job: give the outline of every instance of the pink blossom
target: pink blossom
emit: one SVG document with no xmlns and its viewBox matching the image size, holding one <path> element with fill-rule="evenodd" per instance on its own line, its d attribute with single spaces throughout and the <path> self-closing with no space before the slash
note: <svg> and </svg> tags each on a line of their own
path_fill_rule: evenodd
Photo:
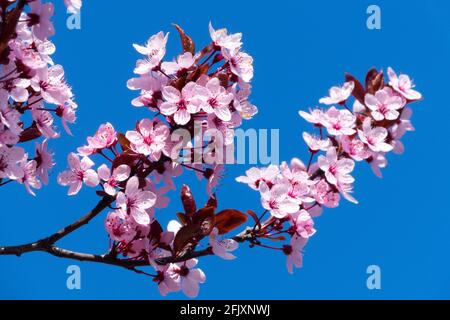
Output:
<svg viewBox="0 0 450 320">
<path fill-rule="evenodd" d="M 68 123 L 72 123 L 71 124 L 75 123 L 76 119 L 76 111 L 78 107 L 77 104 L 70 100 L 65 104 L 63 105 L 58 105 L 56 111 L 56 115 L 61 118 L 62 124 L 67 134 L 72 135 L 72 133 L 69 127 L 68 128 Z"/>
<path fill-rule="evenodd" d="M 348 135 L 353 135 L 356 131 L 354 130 L 356 117 L 348 110 L 340 110 L 334 107 L 332 107 L 326 112 L 325 117 L 324 124 L 330 134 L 335 136 Z"/>
<path fill-rule="evenodd" d="M 75 14 L 79 13 L 82 6 L 82 0 L 64 0 L 64 2 L 69 12 Z"/>
<path fill-rule="evenodd" d="M 13 133 L 18 135 L 23 131 L 19 124 L 20 118 L 20 113 L 16 110 L 10 107 L 8 100 L 8 95 L 0 92 L 0 123 L 8 128 Z"/>
<path fill-rule="evenodd" d="M 166 141 L 169 136 L 169 128 L 163 123 L 157 119 L 152 120 L 148 119 L 144 119 L 139 122 L 137 126 L 136 131 L 127 131 L 126 138 L 132 143 L 131 148 L 136 152 L 142 154 L 146 156 L 151 156 L 152 160 L 158 161 L 160 157 L 163 150 L 165 146 Z"/>
<path fill-rule="evenodd" d="M 234 97 L 232 93 L 228 93 L 220 84 L 219 78 L 212 78 L 206 83 L 205 87 L 198 87 L 198 92 L 201 97 L 201 108 L 207 113 L 213 113 L 220 119 L 224 121 L 230 121 L 232 116 L 229 107 L 230 103 L 232 102 Z"/>
<path fill-rule="evenodd" d="M 242 40 L 242 35 L 243 34 L 239 33 L 228 35 L 228 32 L 226 28 L 215 30 L 210 21 L 209 26 L 209 31 L 211 38 L 216 46 L 225 48 L 231 50 L 237 49 L 241 47 L 242 45 L 241 38 Z"/>
<path fill-rule="evenodd" d="M 357 161 L 361 161 L 367 159 L 370 155 L 370 151 L 369 153 L 368 148 L 365 143 L 360 140 L 356 138 L 351 138 L 347 136 L 342 136 L 341 139 L 341 144 L 345 152 L 353 159 Z"/>
<path fill-rule="evenodd" d="M 134 176 L 128 180 L 126 185 L 125 192 L 120 192 L 117 194 L 116 203 L 118 207 L 125 211 L 132 216 L 136 223 L 146 226 L 150 224 L 151 220 L 149 215 L 146 211 L 155 205 L 156 199 L 156 195 L 149 191 L 143 191 L 139 187 L 139 181 L 138 177 Z"/>
<path fill-rule="evenodd" d="M 314 124 L 315 126 L 320 127 L 324 126 L 325 119 L 325 115 L 323 111 L 319 109 L 313 109 L 309 111 L 311 112 L 310 113 L 300 110 L 299 113 L 300 116 L 310 123 Z"/>
<path fill-rule="evenodd" d="M 54 166 L 53 158 L 53 154 L 47 150 L 48 140 L 46 139 L 41 143 L 36 143 L 36 156 L 35 158 L 37 165 L 36 171 L 37 175 L 42 181 L 47 186 L 49 178 L 48 179 L 49 172 Z"/>
<path fill-rule="evenodd" d="M 385 142 L 388 135 L 388 131 L 383 127 L 378 127 L 372 128 L 371 122 L 370 118 L 366 118 L 363 123 L 363 130 L 358 130 L 358 136 L 372 151 L 377 152 L 388 152 L 393 149 L 392 145 Z"/>
<path fill-rule="evenodd" d="M 160 107 L 160 112 L 164 115 L 169 116 L 173 116 L 176 123 L 180 125 L 184 125 L 188 123 L 191 119 L 191 114 L 197 113 L 199 110 L 199 101 L 196 95 L 197 84 L 193 82 L 190 82 L 186 85 L 185 85 L 181 92 L 177 89 L 171 86 L 164 87 L 162 92 L 165 102 L 162 103 Z"/>
<path fill-rule="evenodd" d="M 14 180 L 21 179 L 24 175 L 23 169 L 18 165 L 20 161 L 24 158 L 25 154 L 24 149 L 17 147 L 12 147 L 10 148 L 4 145 L 0 144 L 0 179 L 8 178 Z"/>
<path fill-rule="evenodd" d="M 44 110 L 40 110 L 37 108 L 31 111 L 33 119 L 38 129 L 42 134 L 44 137 L 49 138 L 55 138 L 59 137 L 59 134 L 54 130 L 53 125 L 54 119 L 52 115 L 49 111 Z"/>
<path fill-rule="evenodd" d="M 333 185 L 337 185 L 339 183 L 353 183 L 354 179 L 350 174 L 353 170 L 355 165 L 353 160 L 345 158 L 338 159 L 338 156 L 334 147 L 332 147 L 327 150 L 326 156 L 321 155 L 318 159 L 318 164 L 320 168 L 325 174 L 325 176 L 328 182 Z"/>
<path fill-rule="evenodd" d="M 372 170 L 376 176 L 380 178 L 382 177 L 381 168 L 385 168 L 387 165 L 387 160 L 383 153 L 372 153 L 371 157 L 368 160 Z"/>
<path fill-rule="evenodd" d="M 283 247 L 283 251 L 287 257 L 286 266 L 289 273 L 292 274 L 293 272 L 293 267 L 300 268 L 302 267 L 302 250 L 306 244 L 307 243 L 307 239 L 294 235 L 291 240 L 290 245 L 286 245 Z"/>
<path fill-rule="evenodd" d="M 119 209 L 109 213 L 105 221 L 105 227 L 108 233 L 110 238 L 115 241 L 122 242 L 122 241 L 127 243 L 134 239 L 136 233 L 136 229 L 134 223 L 129 215 L 127 215 L 125 211 L 121 209 Z"/>
<path fill-rule="evenodd" d="M 191 298 L 197 297 L 199 290 L 199 283 L 203 283 L 206 281 L 206 277 L 202 270 L 198 268 L 193 268 L 197 265 L 198 261 L 197 259 L 191 259 L 182 263 L 177 263 L 175 267 L 174 266 L 174 271 L 177 276 L 177 280 L 180 282 L 183 293 L 187 296 Z"/>
<path fill-rule="evenodd" d="M 229 90 L 234 95 L 233 106 L 239 113 L 242 118 L 248 120 L 252 118 L 258 113 L 258 108 L 254 105 L 248 100 L 251 90 L 251 85 L 247 83 L 240 83 L 239 86 L 240 90 L 237 90 L 238 84 L 234 84 Z"/>
<path fill-rule="evenodd" d="M 134 78 L 130 79 L 127 83 L 127 87 L 131 90 L 141 90 L 140 96 L 132 100 L 132 105 L 138 107 L 147 106 L 153 110 L 157 111 L 159 106 L 162 101 L 162 88 L 166 85 L 168 81 L 167 77 L 163 76 L 159 76 L 154 73 L 151 76 L 147 75 L 142 75 L 138 78 Z"/>
<path fill-rule="evenodd" d="M 42 185 L 41 186 L 41 182 L 37 179 L 36 170 L 37 164 L 35 160 L 28 161 L 27 156 L 26 154 L 20 163 L 20 165 L 24 173 L 23 177 L 17 181 L 19 182 L 19 183 L 24 185 L 26 189 L 31 195 L 35 196 L 35 192 L 31 189 L 40 189 Z"/>
<path fill-rule="evenodd" d="M 161 295 L 165 296 L 169 293 L 178 291 L 181 289 L 180 280 L 178 274 L 174 271 L 178 271 L 178 267 L 172 263 L 167 265 L 161 266 L 157 265 L 156 268 L 157 272 L 157 276 L 153 280 L 158 284 L 158 288 Z"/>
<path fill-rule="evenodd" d="M 399 109 L 403 108 L 405 103 L 403 99 L 399 96 L 393 93 L 392 89 L 386 87 L 381 90 L 377 91 L 374 95 L 368 93 L 365 97 L 365 103 L 371 111 L 371 115 L 376 121 L 389 120 L 394 120 L 398 118 L 399 114 Z"/>
<path fill-rule="evenodd" d="M 94 164 L 94 162 L 87 157 L 83 157 L 80 162 L 79 157 L 73 153 L 69 153 L 68 158 L 69 170 L 63 172 L 58 175 L 58 183 L 63 186 L 69 186 L 68 195 L 75 195 L 79 192 L 81 188 L 83 183 L 90 187 L 96 187 L 99 183 L 99 178 L 95 170 L 91 169 Z"/>
<path fill-rule="evenodd" d="M 292 224 L 297 234 L 303 238 L 307 239 L 308 238 L 314 235 L 316 231 L 314 228 L 314 222 L 309 213 L 305 210 L 301 210 L 299 211 L 294 213 L 290 215 L 291 221 Z"/>
<path fill-rule="evenodd" d="M 181 74 L 191 68 L 195 63 L 195 59 L 191 52 L 186 52 L 178 56 L 176 62 L 163 62 L 161 65 L 162 70 L 167 74 Z"/>
<path fill-rule="evenodd" d="M 224 175 L 224 165 L 222 164 L 218 164 L 213 167 L 213 168 L 206 171 L 205 178 L 207 178 L 207 183 L 206 190 L 209 196 L 213 194 L 213 190 L 217 187 Z"/>
<path fill-rule="evenodd" d="M 211 247 L 214 254 L 226 260 L 232 260 L 236 258 L 233 254 L 229 253 L 233 251 L 234 251 L 238 248 L 238 244 L 235 240 L 231 239 L 218 240 L 219 231 L 215 227 L 209 236 L 209 243 Z"/>
<path fill-rule="evenodd" d="M 347 82 L 341 87 L 332 87 L 329 91 L 329 96 L 323 98 L 319 100 L 319 104 L 320 103 L 328 105 L 336 104 L 340 104 L 344 102 L 349 98 L 353 91 L 355 85 L 353 81 L 349 81 L 351 82 Z"/>
<path fill-rule="evenodd" d="M 31 83 L 29 79 L 15 78 L 17 79 L 13 79 L 5 81 L 4 81 L 2 90 L 1 88 L 0 90 L 2 91 L 6 91 L 7 93 L 14 101 L 19 102 L 26 102 L 29 98 L 29 93 L 27 89 L 30 85 Z M 5 71 L 6 74 L 9 71 Z"/>
<path fill-rule="evenodd" d="M 40 92 L 45 101 L 51 104 L 59 105 L 65 103 L 72 98 L 73 94 L 70 88 L 66 83 L 64 79 L 64 71 L 63 67 L 59 65 L 56 65 L 49 68 L 43 68 L 38 70 L 36 76 L 31 80 L 31 85 L 36 92 Z"/>
<path fill-rule="evenodd" d="M 78 148 L 77 150 L 80 155 L 85 156 L 91 155 L 100 151 L 103 149 L 111 147 L 117 143 L 117 133 L 113 126 L 109 122 L 101 125 L 93 137 L 88 137 L 87 139 L 88 145 Z"/>
<path fill-rule="evenodd" d="M 292 200 L 288 195 L 289 189 L 289 185 L 285 183 L 276 184 L 270 189 L 267 184 L 263 182 L 260 186 L 261 200 L 262 205 L 264 209 L 269 210 L 272 215 L 277 218 L 283 218 L 290 214 L 294 213 L 299 210 L 299 205 Z"/>
<path fill-rule="evenodd" d="M 228 61 L 232 73 L 241 78 L 243 82 L 249 82 L 252 80 L 254 71 L 253 66 L 253 58 L 246 53 L 235 50 L 228 50 L 223 47 L 222 52 L 223 57 Z"/>
<path fill-rule="evenodd" d="M 404 97 L 409 100 L 419 100 L 423 97 L 419 92 L 413 89 L 414 85 L 408 75 L 402 74 L 399 77 L 391 67 L 388 68 L 389 84 L 390 86 Z"/>
<path fill-rule="evenodd" d="M 105 182 L 103 186 L 106 193 L 112 196 L 115 196 L 117 192 L 116 189 L 119 183 L 124 181 L 128 179 L 130 175 L 131 170 L 129 166 L 125 164 L 119 166 L 114 169 L 112 175 L 110 170 L 107 165 L 103 164 L 98 169 L 98 174 L 99 178 Z"/>
<path fill-rule="evenodd" d="M 134 47 L 139 53 L 147 56 L 148 59 L 138 60 L 135 71 L 136 74 L 146 74 L 159 67 L 160 63 L 166 52 L 166 45 L 168 38 L 169 32 L 165 36 L 163 32 L 160 32 L 150 37 L 145 46 L 134 44 Z"/>
<path fill-rule="evenodd" d="M 30 21 L 28 23 L 32 28 L 34 34 L 38 39 L 43 40 L 55 34 L 55 31 L 52 23 L 50 20 L 54 13 L 54 6 L 52 3 L 48 3 L 42 4 L 40 0 L 35 0 L 29 3 L 31 11 L 28 15 Z"/>
<path fill-rule="evenodd" d="M 308 134 L 310 133 L 304 132 L 303 134 L 303 138 L 311 151 L 316 152 L 320 150 L 322 151 L 326 151 L 331 145 L 331 143 L 330 139 L 322 139 L 319 137 Z"/>
<path fill-rule="evenodd" d="M 262 182 L 266 183 L 267 185 L 272 186 L 275 182 L 276 177 L 280 174 L 279 166 L 271 165 L 266 168 L 251 168 L 246 171 L 246 176 L 241 176 L 235 179 L 238 182 L 248 184 L 250 188 L 255 190 L 259 190 Z"/>
</svg>

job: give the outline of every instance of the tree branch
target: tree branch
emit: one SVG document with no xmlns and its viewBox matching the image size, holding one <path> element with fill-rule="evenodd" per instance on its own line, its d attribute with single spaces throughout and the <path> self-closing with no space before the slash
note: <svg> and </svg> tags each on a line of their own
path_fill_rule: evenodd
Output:
<svg viewBox="0 0 450 320">
<path fill-rule="evenodd" d="M 20 256 L 25 253 L 36 251 L 45 251 L 51 253 L 54 244 L 61 239 L 71 233 L 90 222 L 91 220 L 110 205 L 111 205 L 115 198 L 109 197 L 103 197 L 95 207 L 89 212 L 84 216 L 73 223 L 67 226 L 55 233 L 47 237 L 32 243 L 16 246 L 10 246 L 0 247 L 0 255 L 15 255 Z"/>
</svg>

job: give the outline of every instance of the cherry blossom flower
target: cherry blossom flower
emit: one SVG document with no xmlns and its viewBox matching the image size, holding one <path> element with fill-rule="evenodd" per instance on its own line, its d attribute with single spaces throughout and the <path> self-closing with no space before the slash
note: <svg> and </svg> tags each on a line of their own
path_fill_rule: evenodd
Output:
<svg viewBox="0 0 450 320">
<path fill-rule="evenodd" d="M 167 296 L 168 293 L 180 291 L 181 286 L 178 275 L 175 272 L 175 270 L 178 270 L 177 266 L 173 264 L 169 264 L 162 266 L 156 266 L 157 274 L 153 281 L 157 283 L 159 291 L 162 296 Z"/>
<path fill-rule="evenodd" d="M 302 267 L 302 250 L 306 244 L 307 240 L 306 239 L 299 236 L 293 236 L 291 240 L 290 245 L 286 245 L 283 247 L 283 251 L 287 257 L 286 266 L 289 273 L 292 274 L 293 272 L 293 267 L 300 268 Z"/>
<path fill-rule="evenodd" d="M 309 213 L 305 210 L 301 210 L 297 212 L 290 215 L 291 221 L 296 232 L 301 237 L 306 239 L 314 235 L 316 231 L 314 228 L 314 222 Z"/>
<path fill-rule="evenodd" d="M 354 161 L 347 158 L 343 158 L 339 159 L 335 148 L 332 147 L 327 150 L 326 156 L 319 156 L 318 160 L 318 164 L 320 168 L 325 174 L 325 176 L 328 182 L 333 185 L 337 185 L 339 183 L 353 183 L 354 179 L 349 173 L 353 172 L 354 166 Z"/>
<path fill-rule="evenodd" d="M 128 181 L 126 185 L 125 192 L 120 192 L 117 194 L 116 203 L 118 207 L 125 211 L 132 216 L 136 223 L 143 225 L 149 225 L 151 220 L 149 214 L 145 211 L 151 208 L 155 204 L 156 200 L 156 195 L 149 191 L 144 191 L 139 188 L 139 180 L 136 176 L 132 176 Z"/>
<path fill-rule="evenodd" d="M 390 86 L 404 97 L 409 100 L 419 100 L 423 97 L 420 93 L 413 89 L 414 85 L 408 75 L 402 74 L 399 77 L 390 66 L 388 69 L 389 83 Z"/>
<path fill-rule="evenodd" d="M 177 263 L 174 268 L 174 272 L 176 273 L 178 281 L 180 282 L 183 293 L 187 296 L 191 298 L 197 297 L 199 290 L 199 283 L 203 283 L 206 281 L 206 277 L 202 270 L 198 268 L 193 268 L 197 265 L 198 261 L 197 259 L 191 259 L 182 263 Z"/>
<path fill-rule="evenodd" d="M 4 145 L 0 144 L 0 179 L 8 178 L 14 180 L 21 179 L 24 175 L 24 170 L 20 167 L 18 163 L 24 158 L 25 154 L 24 149 L 16 147 L 10 148 Z"/>
<path fill-rule="evenodd" d="M 159 160 L 161 153 L 165 146 L 165 143 L 169 136 L 169 128 L 159 120 L 157 119 L 152 120 L 148 119 L 144 119 L 139 122 L 137 126 L 136 131 L 129 131 L 126 133 L 126 137 L 132 144 L 132 149 L 136 152 L 140 153 L 146 156 L 151 156 L 151 160 Z"/>
<path fill-rule="evenodd" d="M 331 142 L 330 139 L 320 139 L 320 137 L 313 136 L 306 132 L 303 133 L 303 138 L 307 144 L 310 150 L 314 152 L 321 151 L 325 151 L 331 146 Z"/>
<path fill-rule="evenodd" d="M 270 189 L 267 184 L 263 182 L 260 186 L 261 200 L 262 205 L 264 209 L 269 210 L 272 215 L 277 218 L 283 218 L 290 214 L 297 212 L 299 209 L 299 205 L 292 200 L 288 195 L 289 185 L 285 183 L 276 184 Z"/>
<path fill-rule="evenodd" d="M 49 68 L 43 68 L 38 70 L 36 75 L 31 81 L 31 86 L 36 92 L 40 92 L 45 101 L 51 104 L 59 105 L 64 104 L 72 98 L 73 94 L 70 88 L 64 80 L 64 70 L 62 66 L 58 65 L 54 65 Z"/>
<path fill-rule="evenodd" d="M 3 87 L 1 90 L 11 97 L 14 101 L 19 102 L 26 102 L 29 98 L 29 94 L 27 89 L 30 85 L 31 83 L 29 79 L 28 79 L 16 78 L 18 79 L 9 80 L 4 82 Z"/>
<path fill-rule="evenodd" d="M 58 105 L 56 111 L 56 115 L 61 118 L 62 124 L 67 134 L 72 135 L 72 133 L 69 127 L 68 128 L 68 123 L 72 123 L 71 124 L 75 123 L 76 119 L 76 111 L 78 107 L 77 104 L 72 101 L 69 100 L 66 104 L 62 105 Z"/>
<path fill-rule="evenodd" d="M 271 165 L 266 168 L 252 168 L 246 171 L 246 176 L 241 176 L 235 179 L 238 182 L 248 184 L 249 187 L 255 190 L 259 190 L 262 182 L 263 182 L 269 186 L 271 186 L 275 183 L 275 179 L 280 172 L 279 166 Z"/>
<path fill-rule="evenodd" d="M 96 187 L 99 183 L 99 178 L 95 170 L 91 169 L 92 166 L 94 166 L 94 162 L 87 157 L 83 157 L 80 162 L 80 158 L 74 153 L 69 153 L 68 158 L 69 170 L 63 172 L 58 175 L 58 183 L 63 186 L 69 186 L 68 195 L 72 196 L 77 194 L 80 190 L 83 183 L 90 187 Z"/>
<path fill-rule="evenodd" d="M 153 110 L 157 111 L 159 106 L 162 101 L 162 88 L 167 85 L 168 79 L 164 76 L 158 76 L 155 72 L 151 75 L 142 75 L 138 78 L 134 78 L 130 79 L 127 83 L 127 87 L 131 90 L 141 90 L 140 96 L 132 100 L 132 106 L 138 107 L 147 106 Z"/>
<path fill-rule="evenodd" d="M 319 99 L 319 103 L 328 105 L 339 104 L 343 103 L 344 102 L 349 98 L 353 91 L 355 85 L 353 81 L 349 81 L 351 82 L 347 82 L 341 87 L 332 87 L 329 91 L 329 95 L 330 96 Z"/>
<path fill-rule="evenodd" d="M 242 45 L 241 38 L 242 40 L 242 35 L 243 34 L 239 33 L 228 35 L 228 32 L 226 28 L 215 30 L 213 27 L 211 21 L 209 24 L 209 32 L 214 44 L 219 47 L 225 48 L 231 50 L 239 49 Z"/>
<path fill-rule="evenodd" d="M 160 63 L 166 52 L 166 45 L 168 38 L 169 32 L 165 36 L 163 32 L 160 32 L 150 37 L 145 46 L 134 44 L 133 46 L 139 53 L 147 56 L 148 59 L 138 60 L 135 71 L 136 74 L 144 74 L 148 73 L 158 67 L 159 67 Z"/>
<path fill-rule="evenodd" d="M 54 164 L 53 159 L 53 154 L 47 150 L 48 140 L 46 139 L 41 143 L 36 143 L 36 155 L 35 159 L 37 164 L 36 171 L 37 176 L 41 179 L 44 184 L 47 185 L 49 180 L 48 175 L 49 177 L 49 171 L 53 168 Z"/>
<path fill-rule="evenodd" d="M 372 126 L 370 118 L 365 118 L 363 125 L 363 130 L 358 130 L 358 136 L 372 151 L 377 152 L 388 152 L 393 149 L 392 145 L 385 142 L 388 135 L 388 131 L 383 127 L 378 127 L 372 128 Z"/>
<path fill-rule="evenodd" d="M 27 156 L 26 154 L 25 156 L 20 163 L 20 165 L 22 169 L 24 174 L 22 178 L 18 179 L 17 182 L 24 185 L 26 189 L 31 195 L 35 196 L 35 192 L 31 189 L 40 189 L 41 187 L 41 182 L 37 179 L 36 170 L 37 164 L 35 160 L 28 161 Z"/>
<path fill-rule="evenodd" d="M 82 0 L 64 0 L 64 2 L 69 12 L 75 14 L 79 13 L 82 6 Z"/>
<path fill-rule="evenodd" d="M 222 49 L 222 54 L 224 58 L 228 61 L 230 66 L 231 72 L 240 78 L 245 82 L 249 82 L 252 80 L 254 71 L 253 66 L 253 58 L 246 53 L 234 50 Z"/>
<path fill-rule="evenodd" d="M 87 139 L 88 145 L 81 147 L 77 149 L 78 153 L 83 156 L 88 156 L 98 152 L 103 149 L 108 148 L 116 144 L 117 140 L 117 133 L 111 123 L 106 123 L 101 125 L 93 137 L 88 137 Z"/>
<path fill-rule="evenodd" d="M 372 117 L 377 121 L 388 120 L 396 120 L 399 116 L 399 109 L 403 108 L 405 103 L 401 97 L 393 93 L 392 89 L 386 87 L 381 90 L 377 91 L 374 95 L 368 93 L 365 97 L 365 103 L 370 110 L 372 110 L 371 113 Z"/>
<path fill-rule="evenodd" d="M 370 153 L 368 149 L 366 144 L 360 140 L 356 138 L 351 138 L 347 136 L 342 136 L 340 141 L 345 152 L 353 159 L 357 161 L 361 161 L 367 159 L 370 155 Z"/>
<path fill-rule="evenodd" d="M 34 34 L 38 39 L 43 40 L 55 34 L 55 31 L 52 23 L 50 20 L 54 13 L 54 6 L 52 3 L 48 3 L 42 4 L 40 0 L 35 0 L 29 3 L 31 11 L 28 15 L 30 21 L 28 23 L 32 28 Z"/>
<path fill-rule="evenodd" d="M 233 251 L 234 251 L 238 248 L 238 244 L 235 240 L 231 239 L 217 240 L 219 233 L 218 228 L 214 228 L 210 235 L 209 236 L 209 243 L 211 247 L 214 254 L 226 260 L 232 260 L 236 258 L 233 254 L 229 253 Z"/>
<path fill-rule="evenodd" d="M 131 217 L 127 215 L 125 211 L 121 209 L 110 212 L 109 213 L 105 221 L 105 227 L 108 233 L 110 238 L 115 241 L 121 242 L 125 242 L 127 243 L 134 239 L 136 233 L 136 229 Z"/>
<path fill-rule="evenodd" d="M 332 107 L 326 112 L 325 117 L 324 124 L 330 134 L 335 136 L 348 135 L 353 135 L 356 131 L 354 130 L 356 117 L 348 110 L 340 110 L 334 107 Z"/>
<path fill-rule="evenodd" d="M 233 101 L 234 97 L 232 93 L 228 93 L 220 84 L 219 78 L 212 78 L 206 83 L 205 87 L 198 87 L 198 93 L 201 97 L 202 102 L 201 107 L 205 112 L 209 113 L 213 113 L 220 119 L 224 121 L 230 121 L 232 116 L 229 107 L 230 103 Z"/>
<path fill-rule="evenodd" d="M 170 86 L 164 87 L 162 92 L 165 102 L 161 103 L 160 110 L 163 115 L 169 116 L 173 116 L 176 123 L 180 125 L 184 125 L 188 123 L 191 118 L 191 114 L 197 113 L 199 110 L 199 106 L 200 102 L 198 98 L 196 90 L 197 88 L 197 84 L 193 82 L 190 82 L 183 88 L 181 92 L 177 89 Z"/>
<path fill-rule="evenodd" d="M 312 109 L 314 110 L 310 110 L 310 114 L 304 111 L 299 111 L 299 115 L 303 118 L 310 123 L 314 124 L 315 126 L 320 127 L 324 126 L 325 118 L 326 120 L 325 115 L 323 111 L 319 109 Z"/>
<path fill-rule="evenodd" d="M 120 183 L 127 180 L 129 178 L 131 170 L 129 166 L 125 164 L 119 166 L 114 169 L 112 175 L 110 170 L 107 165 L 103 164 L 98 169 L 98 174 L 99 178 L 105 182 L 103 186 L 106 193 L 114 197 L 117 193 L 116 188 L 118 185 Z"/>
<path fill-rule="evenodd" d="M 37 109 L 35 109 L 31 111 L 33 119 L 38 129 L 42 134 L 44 137 L 49 138 L 55 138 L 59 137 L 59 134 L 54 130 L 53 125 L 54 119 L 50 112 L 36 108 Z"/>
<path fill-rule="evenodd" d="M 189 69 L 193 66 L 195 62 L 195 59 L 192 54 L 193 53 L 187 52 L 184 53 L 178 56 L 176 62 L 163 62 L 161 65 L 162 70 L 167 74 L 181 74 Z"/>
</svg>

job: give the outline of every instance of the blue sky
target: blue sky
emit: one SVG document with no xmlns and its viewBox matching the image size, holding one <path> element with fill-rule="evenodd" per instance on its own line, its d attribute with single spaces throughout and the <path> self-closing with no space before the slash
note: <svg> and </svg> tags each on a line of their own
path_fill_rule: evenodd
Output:
<svg viewBox="0 0 450 320">
<path fill-rule="evenodd" d="M 74 137 L 64 136 L 51 144 L 58 164 L 50 186 L 38 192 L 37 198 L 30 197 L 19 185 L 9 185 L 1 190 L 2 208 L 0 212 L 0 243 L 11 245 L 35 240 L 53 232 L 76 219 L 92 207 L 97 199 L 92 190 L 86 188 L 75 198 L 66 197 L 66 190 L 56 185 L 56 173 L 65 168 L 66 153 L 76 149 L 102 123 L 109 121 L 120 130 L 131 128 L 138 119 L 146 116 L 145 112 L 131 107 L 130 102 L 135 94 L 125 87 L 138 57 L 131 43 L 144 43 L 149 36 L 161 30 L 172 32 L 168 53 L 170 57 L 178 52 L 178 37 L 170 23 L 177 22 L 201 45 L 209 41 L 207 26 L 210 20 L 218 27 L 225 27 L 234 32 L 243 32 L 245 50 L 255 58 L 255 73 L 252 100 L 261 111 L 246 127 L 280 129 L 280 158 L 288 160 L 295 156 L 306 158 L 305 146 L 300 137 L 302 132 L 311 128 L 297 115 L 298 110 L 314 106 L 331 85 L 342 83 L 344 71 L 362 78 L 370 67 L 385 68 L 390 66 L 413 77 L 425 100 L 414 105 L 413 121 L 417 131 L 405 137 L 406 154 L 391 157 L 383 179 L 377 179 L 364 164 L 356 170 L 356 195 L 361 202 L 357 206 L 343 202 L 339 208 L 327 211 L 316 221 L 318 232 L 305 249 L 304 268 L 289 276 L 285 269 L 285 257 L 270 251 L 241 247 L 237 260 L 230 262 L 211 257 L 203 258 L 200 263 L 207 276 L 207 283 L 201 287 L 200 299 L 312 299 L 317 298 L 332 299 L 450 298 L 450 253 L 448 249 L 450 229 L 450 213 L 448 209 L 448 140 L 449 136 L 448 77 L 450 69 L 450 3 L 443 1 L 376 1 L 382 11 L 382 30 L 372 32 L 366 28 L 366 9 L 372 1 L 286 1 L 266 2 L 241 1 L 238 5 L 227 5 L 219 1 L 173 2 L 132 0 L 126 6 L 104 5 L 105 1 L 85 1 L 82 16 L 82 29 L 71 31 L 65 27 L 66 13 L 61 1 L 57 1 L 55 25 L 58 32 L 53 39 L 57 46 L 55 60 L 63 65 L 79 105 L 78 124 L 73 127 Z M 160 297 L 151 279 L 116 267 L 62 260 L 38 252 L 20 257 L 0 257 L 0 298 L 63 299 L 156 299 Z M 218 194 L 220 207 L 260 210 L 258 194 L 233 180 L 249 167 L 240 165 L 228 168 L 226 178 Z M 103 225 L 103 215 L 84 228 L 60 242 L 61 246 L 76 250 L 102 253 L 108 248 L 108 241 Z M 373 264 L 381 266 L 383 289 L 371 291 L 366 288 L 366 267 Z M 72 264 L 80 265 L 82 273 L 82 290 L 69 291 L 66 287 L 66 268 Z M 168 209 L 160 213 L 165 219 L 180 209 L 177 193 L 172 193 L 173 201 Z M 195 193 L 202 199 L 204 185 L 199 185 L 189 175 L 183 181 L 191 184 Z M 172 294 L 168 298 L 183 298 L 182 294 Z"/>
</svg>

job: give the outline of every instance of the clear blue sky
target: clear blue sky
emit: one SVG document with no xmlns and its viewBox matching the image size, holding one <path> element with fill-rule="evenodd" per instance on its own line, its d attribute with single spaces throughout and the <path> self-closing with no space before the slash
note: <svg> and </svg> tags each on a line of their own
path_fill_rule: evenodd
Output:
<svg viewBox="0 0 450 320">
<path fill-rule="evenodd" d="M 225 26 L 235 32 L 243 32 L 245 48 L 255 59 L 253 101 L 261 111 L 246 127 L 281 129 L 281 158 L 287 160 L 295 156 L 306 157 L 301 132 L 311 128 L 296 115 L 298 110 L 313 106 L 329 87 L 342 81 L 344 72 L 350 72 L 361 78 L 370 67 L 385 68 L 389 66 L 411 75 L 426 99 L 414 106 L 415 132 L 405 137 L 406 154 L 392 157 L 382 180 L 375 177 L 367 166 L 357 168 L 356 195 L 361 203 L 357 206 L 343 202 L 340 208 L 326 211 L 317 221 L 318 232 L 306 247 L 304 268 L 289 276 L 285 269 L 285 257 L 264 250 L 243 248 L 237 252 L 238 259 L 230 263 L 214 257 L 203 258 L 200 263 L 207 276 L 207 283 L 201 287 L 199 298 L 211 299 L 252 298 L 283 299 L 336 298 L 450 298 L 450 252 L 448 248 L 450 232 L 448 150 L 450 108 L 448 104 L 450 60 L 450 4 L 446 1 L 375 1 L 382 8 L 382 30 L 373 32 L 366 28 L 366 8 L 372 1 L 288 1 L 264 2 L 246 1 L 230 4 L 219 1 L 172 2 L 133 0 L 119 7 L 119 1 L 85 1 L 82 18 L 82 30 L 70 31 L 65 28 L 66 14 L 61 0 L 57 0 L 56 13 L 56 62 L 63 64 L 80 106 L 78 123 L 73 129 L 75 137 L 64 136 L 51 144 L 58 163 L 56 172 L 65 168 L 65 155 L 83 143 L 86 135 L 92 134 L 100 123 L 111 121 L 120 131 L 129 128 L 147 113 L 131 107 L 130 102 L 135 94 L 127 89 L 125 83 L 131 77 L 137 54 L 130 44 L 144 42 L 149 36 L 161 30 L 172 31 L 168 53 L 172 56 L 178 48 L 178 39 L 170 23 L 177 22 L 201 45 L 208 42 L 207 24 L 211 19 L 216 27 Z M 74 262 L 35 253 L 20 257 L 0 257 L 0 298 L 115 299 L 156 299 L 160 297 L 151 279 L 115 267 L 78 262 L 82 271 L 82 291 L 66 290 L 66 268 Z M 0 244 L 15 244 L 35 240 L 53 232 L 72 221 L 91 208 L 97 199 L 92 190 L 84 189 L 75 199 L 65 196 L 66 189 L 57 186 L 54 173 L 51 186 L 39 191 L 36 198 L 27 195 L 20 185 L 11 185 L 1 189 L 2 208 L 0 212 Z M 258 193 L 233 181 L 248 168 L 243 165 L 230 168 L 218 194 L 221 207 L 236 207 L 243 210 L 260 208 Z M 85 228 L 61 242 L 62 246 L 79 251 L 102 252 L 109 246 L 101 216 Z M 366 267 L 373 264 L 380 265 L 382 272 L 382 290 L 372 292 L 366 288 Z M 160 215 L 169 215 L 180 209 L 177 193 L 173 193 L 172 205 Z M 204 185 L 192 189 L 202 195 Z M 183 298 L 182 294 L 172 294 L 168 298 Z M 197 181 L 189 178 L 193 187 Z"/>
</svg>

